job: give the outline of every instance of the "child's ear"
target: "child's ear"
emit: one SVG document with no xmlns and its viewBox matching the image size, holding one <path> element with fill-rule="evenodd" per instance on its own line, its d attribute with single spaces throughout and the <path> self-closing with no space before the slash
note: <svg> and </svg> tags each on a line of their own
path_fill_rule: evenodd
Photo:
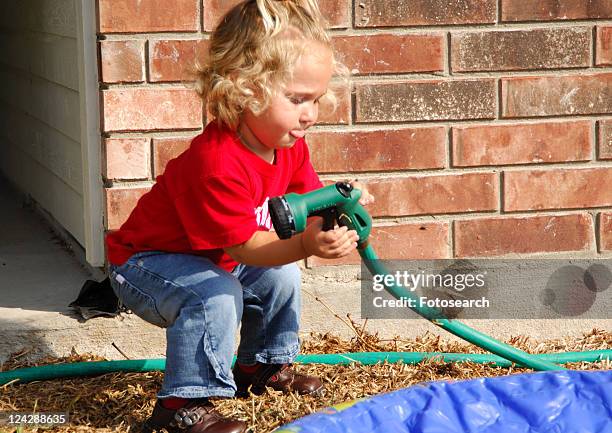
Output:
<svg viewBox="0 0 612 433">
<path fill-rule="evenodd" d="M 336 106 L 335 98 L 327 93 L 319 99 L 319 116 L 331 116 L 335 112 Z"/>
</svg>

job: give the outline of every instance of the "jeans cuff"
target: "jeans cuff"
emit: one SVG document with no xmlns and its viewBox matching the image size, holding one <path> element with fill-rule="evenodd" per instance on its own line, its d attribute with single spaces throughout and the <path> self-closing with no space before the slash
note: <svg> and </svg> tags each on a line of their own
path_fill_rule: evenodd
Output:
<svg viewBox="0 0 612 433">
<path fill-rule="evenodd" d="M 161 390 L 157 395 L 159 399 L 171 397 L 188 398 L 186 399 L 212 397 L 234 397 L 235 394 L 235 390 L 231 388 L 191 386 L 189 387 L 184 387 L 165 389 Z"/>
<path fill-rule="evenodd" d="M 257 362 L 265 364 L 279 364 L 292 363 L 299 352 L 300 345 L 298 344 L 288 348 L 286 351 L 274 351 L 271 353 L 267 350 L 263 350 L 262 352 L 251 354 L 238 354 L 237 362 L 248 365 L 253 364 Z"/>
</svg>

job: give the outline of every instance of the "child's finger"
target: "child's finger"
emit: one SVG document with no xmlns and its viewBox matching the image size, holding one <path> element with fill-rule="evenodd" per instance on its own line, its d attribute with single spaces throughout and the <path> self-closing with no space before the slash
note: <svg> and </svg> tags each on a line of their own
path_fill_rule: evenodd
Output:
<svg viewBox="0 0 612 433">
<path fill-rule="evenodd" d="M 342 244 L 346 243 L 347 241 L 350 242 L 354 242 L 359 239 L 358 238 L 357 232 L 354 230 L 350 230 L 343 234 L 339 240 Z"/>
<path fill-rule="evenodd" d="M 358 237 L 355 231 L 351 230 L 352 231 L 348 232 L 331 245 L 329 245 L 330 251 L 335 254 L 339 254 L 348 249 L 350 250 L 352 244 L 356 244 Z"/>
<path fill-rule="evenodd" d="M 322 242 L 321 246 L 330 253 L 336 250 L 342 243 L 342 236 L 339 236 L 337 230 L 333 230 L 335 231 L 322 232 L 321 241 Z"/>
<path fill-rule="evenodd" d="M 332 257 L 342 257 L 346 255 L 350 252 L 351 244 L 350 242 L 339 246 L 339 247 L 328 250 L 329 255 Z"/>
<path fill-rule="evenodd" d="M 327 248 L 334 251 L 340 249 L 347 241 L 347 237 L 346 233 L 342 235 L 334 238 L 332 239 L 334 240 L 329 241 L 327 245 Z"/>
<path fill-rule="evenodd" d="M 323 240 L 328 243 L 332 243 L 338 240 L 343 234 L 347 232 L 348 228 L 348 227 L 344 226 L 343 227 L 335 228 L 335 229 L 324 232 L 323 231 L 324 235 Z"/>
<path fill-rule="evenodd" d="M 373 203 L 375 200 L 374 196 L 366 191 L 362 196 L 359 201 L 360 204 L 365 205 Z"/>
<path fill-rule="evenodd" d="M 357 243 L 356 242 L 348 241 L 338 252 L 338 257 L 344 257 L 348 255 L 357 247 Z"/>
</svg>

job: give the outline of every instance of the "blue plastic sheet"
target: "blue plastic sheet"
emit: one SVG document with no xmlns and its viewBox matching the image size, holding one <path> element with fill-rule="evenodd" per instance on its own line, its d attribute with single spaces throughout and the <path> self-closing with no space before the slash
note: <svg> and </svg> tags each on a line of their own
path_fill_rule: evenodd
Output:
<svg viewBox="0 0 612 433">
<path fill-rule="evenodd" d="M 554 371 L 486 378 L 456 382 L 431 382 L 376 396 L 369 399 L 345 403 L 300 419 L 279 429 L 277 433 L 480 433 L 612 433 L 612 371 Z"/>
</svg>

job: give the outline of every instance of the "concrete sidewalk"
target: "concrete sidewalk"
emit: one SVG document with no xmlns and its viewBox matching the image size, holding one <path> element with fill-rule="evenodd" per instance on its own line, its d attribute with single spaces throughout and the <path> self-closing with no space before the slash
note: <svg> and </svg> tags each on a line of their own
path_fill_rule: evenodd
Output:
<svg viewBox="0 0 612 433">
<path fill-rule="evenodd" d="M 24 351 L 32 358 L 48 355 L 62 356 L 70 354 L 73 349 L 80 354 L 88 352 L 114 359 L 124 358 L 113 344 L 131 353 L 130 357 L 161 357 L 165 351 L 164 332 L 129 314 L 122 319 L 95 318 L 83 323 L 67 305 L 76 298 L 82 285 L 86 279 L 97 277 L 78 260 L 78 255 L 70 251 L 69 246 L 58 237 L 43 218 L 31 208 L 23 205 L 23 199 L 4 183 L 0 181 L 0 201 L 2 208 L 0 215 L 0 334 L 0 362 L 4 361 L 9 354 Z"/>
</svg>

